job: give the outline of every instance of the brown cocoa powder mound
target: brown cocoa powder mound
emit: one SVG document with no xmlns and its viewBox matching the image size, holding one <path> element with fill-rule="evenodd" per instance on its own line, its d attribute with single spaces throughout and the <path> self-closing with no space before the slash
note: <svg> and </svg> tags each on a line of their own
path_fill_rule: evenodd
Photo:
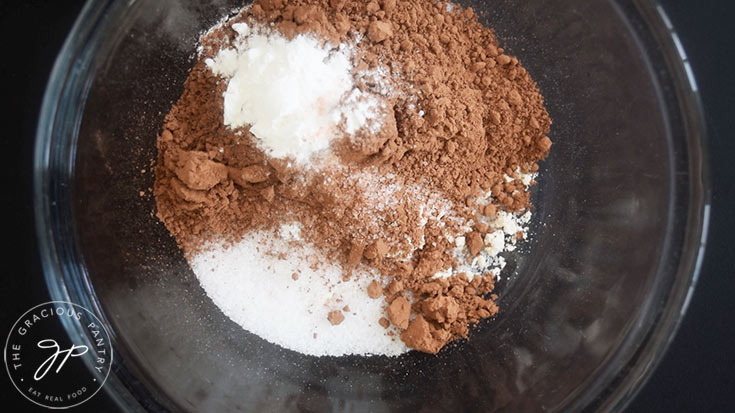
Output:
<svg viewBox="0 0 735 413">
<path fill-rule="evenodd" d="M 494 283 L 492 275 L 476 276 L 470 281 L 464 273 L 449 278 L 431 280 L 413 291 L 416 296 L 414 311 L 421 316 L 423 320 L 431 326 L 430 331 L 440 330 L 448 332 L 450 335 L 440 335 L 448 339 L 444 344 L 456 338 L 466 338 L 469 331 L 468 325 L 475 325 L 482 319 L 493 317 L 499 310 L 492 298 L 485 298 L 494 288 Z M 427 331 L 423 328 L 414 330 L 410 335 L 415 336 L 418 331 Z M 434 341 L 438 336 L 433 332 Z M 415 322 L 418 317 L 410 322 Z"/>
<path fill-rule="evenodd" d="M 386 170 L 401 170 L 416 178 L 428 178 L 452 197 L 460 201 L 475 195 L 481 189 L 497 188 L 496 195 L 503 209 L 522 210 L 528 206 L 528 196 L 515 185 L 506 184 L 503 174 L 513 175 L 516 168 L 526 171 L 537 169 L 535 163 L 547 155 L 551 142 L 546 135 L 551 123 L 536 86 L 517 58 L 506 55 L 490 30 L 481 25 L 473 11 L 455 6 L 452 12 L 448 11 L 445 2 L 418 0 L 395 2 L 385 10 L 385 2 L 346 1 L 335 7 L 324 0 L 294 0 L 275 6 L 263 7 L 264 12 L 251 11 L 255 18 L 278 26 L 290 21 L 291 9 L 310 8 L 318 18 L 296 26 L 294 33 L 311 33 L 330 40 L 338 33 L 342 42 L 354 41 L 354 32 L 371 40 L 360 45 L 362 50 L 360 66 L 373 68 L 382 62 L 390 67 L 404 91 L 415 87 L 414 96 L 395 101 L 394 112 L 399 135 L 383 146 L 377 160 L 387 160 Z M 332 22 L 345 21 L 349 21 L 349 31 L 341 34 Z"/>
<path fill-rule="evenodd" d="M 468 326 L 498 312 L 492 300 L 483 299 L 492 289 L 492 276 L 474 278 L 471 284 L 461 275 L 438 281 L 431 278 L 435 273 L 456 264 L 446 234 L 460 235 L 459 224 L 429 222 L 421 228 L 421 207 L 430 201 L 423 193 L 440 193 L 450 204 L 450 211 L 464 222 L 477 221 L 477 215 L 493 216 L 499 210 L 519 211 L 529 208 L 529 194 L 518 181 L 506 183 L 504 175 L 538 170 L 537 162 L 546 156 L 552 143 L 546 135 L 551 124 L 536 86 L 516 58 L 505 54 L 490 30 L 480 25 L 472 11 L 456 7 L 449 13 L 445 3 L 426 0 L 366 2 L 354 0 L 262 0 L 201 40 L 204 50 L 186 82 L 184 93 L 168 115 L 158 142 L 159 155 L 155 186 L 157 213 L 187 255 L 196 253 L 205 241 L 221 238 L 234 242 L 249 231 L 296 220 L 302 224 L 305 239 L 345 266 L 347 278 L 358 264 L 373 266 L 391 282 L 385 291 L 390 300 L 408 290 L 414 298 L 413 313 L 421 316 L 421 328 L 407 328 L 404 341 L 413 348 L 434 353 L 451 339 L 467 336 Z M 398 93 L 388 101 L 392 109 L 385 114 L 383 129 L 377 134 L 335 144 L 333 149 L 343 162 L 341 167 L 315 173 L 288 167 L 285 161 L 267 158 L 256 146 L 256 140 L 245 127 L 235 132 L 224 126 L 222 93 L 228 84 L 211 73 L 202 62 L 234 39 L 230 25 L 239 21 L 271 24 L 288 38 L 304 32 L 332 42 L 354 43 L 356 36 L 363 37 L 355 63 L 358 69 L 388 67 Z M 377 209 L 366 192 L 397 183 L 401 185 L 388 205 Z M 494 204 L 477 204 L 476 198 L 491 190 Z M 419 343 L 419 331 L 428 332 L 431 345 Z M 375 179 L 357 180 L 355 175 L 367 171 Z M 470 241 L 481 237 L 482 228 L 476 226 Z M 404 188 L 413 186 L 423 189 L 414 194 Z M 360 83 L 361 88 L 370 92 L 372 86 Z M 410 260 L 390 258 L 408 254 Z M 467 245 L 477 250 L 477 241 Z"/>
</svg>

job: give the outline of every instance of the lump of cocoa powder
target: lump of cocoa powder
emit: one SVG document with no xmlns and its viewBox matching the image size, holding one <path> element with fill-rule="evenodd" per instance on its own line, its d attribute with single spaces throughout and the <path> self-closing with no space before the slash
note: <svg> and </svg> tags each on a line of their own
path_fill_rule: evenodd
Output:
<svg viewBox="0 0 735 413">
<path fill-rule="evenodd" d="M 404 286 L 402 281 L 398 280 L 395 280 L 390 283 L 387 286 L 383 291 L 387 299 L 391 299 L 397 294 L 404 290 Z"/>
<path fill-rule="evenodd" d="M 391 23 L 386 21 L 374 21 L 369 25 L 368 32 L 368 37 L 371 41 L 376 42 L 382 42 L 387 39 L 393 36 L 393 31 Z"/>
<path fill-rule="evenodd" d="M 344 321 L 345 317 L 342 311 L 336 310 L 328 313 L 327 320 L 333 325 L 338 325 Z"/>
<path fill-rule="evenodd" d="M 421 315 L 417 315 L 410 323 L 405 331 L 401 332 L 400 336 L 407 346 L 426 353 L 435 354 L 445 345 L 451 340 L 451 334 L 446 330 L 435 326 Z"/>
<path fill-rule="evenodd" d="M 347 266 L 353 267 L 357 265 L 360 261 L 363 255 L 365 248 L 364 244 L 354 240 L 353 239 L 348 255 Z"/>
<path fill-rule="evenodd" d="M 367 290 L 368 296 L 373 299 L 377 299 L 378 298 L 382 295 L 383 291 L 383 290 L 382 286 L 376 281 L 374 280 L 368 285 Z"/>
<path fill-rule="evenodd" d="M 451 323 L 457 320 L 457 318 L 460 308 L 458 303 L 454 298 L 445 296 L 439 296 L 437 297 L 431 298 L 424 300 L 421 304 L 421 310 L 426 317 L 441 324 L 446 323 Z"/>
<path fill-rule="evenodd" d="M 181 182 L 193 190 L 208 190 L 227 178 L 227 169 L 225 165 L 210 160 L 205 152 L 191 151 L 181 151 L 178 155 L 179 158 L 174 168 L 174 172 Z"/>
<path fill-rule="evenodd" d="M 480 252 L 484 245 L 482 237 L 478 232 L 473 231 L 466 236 L 466 243 L 472 256 L 476 256 Z"/>
<path fill-rule="evenodd" d="M 270 175 L 270 168 L 264 165 L 250 165 L 243 168 L 238 168 L 230 167 L 227 171 L 230 178 L 237 184 L 243 187 L 247 187 L 251 184 L 259 183 L 267 181 Z"/>
<path fill-rule="evenodd" d="M 364 251 L 363 254 L 367 259 L 372 260 L 377 259 L 381 259 L 385 257 L 389 250 L 388 245 L 382 239 L 378 239 L 367 247 Z"/>
<path fill-rule="evenodd" d="M 410 316 L 411 310 L 411 306 L 409 302 L 406 298 L 400 296 L 395 298 L 388 307 L 387 312 L 388 317 L 393 325 L 397 326 L 399 328 L 403 329 L 407 328 Z"/>
</svg>

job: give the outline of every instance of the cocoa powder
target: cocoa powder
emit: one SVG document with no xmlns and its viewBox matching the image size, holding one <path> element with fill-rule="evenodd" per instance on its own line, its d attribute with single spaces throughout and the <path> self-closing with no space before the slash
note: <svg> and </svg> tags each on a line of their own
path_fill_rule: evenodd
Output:
<svg viewBox="0 0 735 413">
<path fill-rule="evenodd" d="M 500 210 L 517 212 L 530 208 L 528 191 L 518 180 L 507 182 L 505 176 L 535 171 L 552 146 L 547 134 L 551 123 L 537 87 L 517 58 L 505 54 L 490 29 L 481 26 L 472 10 L 428 0 L 384 1 L 332 0 L 259 0 L 221 27 L 202 38 L 203 54 L 191 71 L 181 97 L 168 115 L 158 142 L 155 190 L 158 216 L 187 255 L 196 254 L 207 241 L 223 238 L 235 242 L 248 231 L 276 227 L 284 222 L 299 221 L 304 239 L 344 266 L 346 280 L 359 265 L 370 266 L 382 274 L 386 288 L 371 285 L 366 297 L 386 296 L 388 319 L 404 331 L 400 338 L 410 347 L 433 354 L 454 338 L 467 337 L 469 326 L 498 312 L 492 297 L 486 297 L 494 288 L 492 275 L 469 278 L 462 273 L 446 279 L 433 279 L 433 275 L 457 264 L 448 236 L 466 235 L 470 255 L 479 253 L 487 227 L 480 224 L 480 215 L 492 217 Z M 243 22 L 273 27 L 288 38 L 305 33 L 333 44 L 358 42 L 355 70 L 383 67 L 389 72 L 395 92 L 385 98 L 388 107 L 379 132 L 337 142 L 331 149 L 339 161 L 334 167 L 311 171 L 264 155 L 247 127 L 235 130 L 223 126 L 223 92 L 228 84 L 210 72 L 203 61 L 233 41 L 232 23 Z M 380 93 L 370 81 L 356 79 L 362 90 Z M 426 206 L 454 219 L 426 215 Z M 343 314 L 328 314 L 332 324 L 339 324 Z M 484 192 L 492 192 L 492 203 L 479 201 Z M 474 231 L 462 229 L 474 223 Z"/>
<path fill-rule="evenodd" d="M 344 321 L 345 317 L 341 311 L 332 311 L 328 313 L 328 321 L 333 325 L 338 325 Z M 347 311 L 349 310 L 344 310 Z"/>
</svg>

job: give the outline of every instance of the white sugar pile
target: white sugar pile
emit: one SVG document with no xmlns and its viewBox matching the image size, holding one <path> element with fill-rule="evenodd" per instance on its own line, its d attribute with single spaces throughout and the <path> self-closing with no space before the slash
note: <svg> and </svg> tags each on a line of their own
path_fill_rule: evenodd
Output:
<svg viewBox="0 0 735 413">
<path fill-rule="evenodd" d="M 380 113 L 383 104 L 377 96 L 362 91 L 355 87 L 352 75 L 352 60 L 353 48 L 347 45 L 335 47 L 325 46 L 312 37 L 301 35 L 289 40 L 275 32 L 271 33 L 261 27 L 252 27 L 245 23 L 236 23 L 231 26 L 238 34 L 231 48 L 221 49 L 216 56 L 205 61 L 212 72 L 227 79 L 228 85 L 224 95 L 224 123 L 233 129 L 250 125 L 250 130 L 258 139 L 260 148 L 271 157 L 293 159 L 298 162 L 305 162 L 315 153 L 328 149 L 332 140 L 340 136 L 340 124 L 350 136 L 366 126 L 373 130 L 380 129 Z"/>
<path fill-rule="evenodd" d="M 355 354 L 398 355 L 409 350 L 398 337 L 398 331 L 392 326 L 385 330 L 377 321 L 385 316 L 384 299 L 370 299 L 366 293 L 368 284 L 375 278 L 366 271 L 348 281 L 342 281 L 342 270 L 338 265 L 331 263 L 314 248 L 307 246 L 296 247 L 289 245 L 289 241 L 272 232 L 256 231 L 246 235 L 242 241 L 234 245 L 211 245 L 209 249 L 190 260 L 190 264 L 206 293 L 227 316 L 247 330 L 274 344 L 305 354 L 317 356 L 337 356 Z M 341 310 L 346 319 L 337 325 L 332 325 L 327 318 L 328 312 Z M 279 232 L 294 239 L 298 238 L 297 224 L 288 224 Z M 346 305 L 350 310 L 344 311 Z"/>
</svg>

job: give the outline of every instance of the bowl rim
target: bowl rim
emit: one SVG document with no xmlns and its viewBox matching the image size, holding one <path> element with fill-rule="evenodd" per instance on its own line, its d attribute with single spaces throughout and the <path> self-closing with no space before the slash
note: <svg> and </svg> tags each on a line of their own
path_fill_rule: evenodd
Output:
<svg viewBox="0 0 735 413">
<path fill-rule="evenodd" d="M 614 0 L 612 4 L 622 13 L 635 13 L 659 49 L 675 89 L 675 93 L 686 130 L 688 179 L 686 230 L 680 256 L 675 266 L 674 280 L 648 331 L 632 354 L 618 353 L 600 370 L 592 384 L 564 401 L 567 409 L 578 410 L 589 408 L 618 411 L 625 408 L 647 381 L 670 345 L 689 304 L 702 267 L 710 218 L 711 194 L 707 155 L 707 137 L 702 103 L 694 74 L 683 46 L 663 7 L 655 0 L 634 0 L 632 7 L 624 9 Z M 68 36 L 54 64 L 42 102 L 37 128 L 33 166 L 34 209 L 36 232 L 46 285 L 52 300 L 68 301 L 85 306 L 109 326 L 113 346 L 117 352 L 120 341 L 102 309 L 85 268 L 75 264 L 76 247 L 67 241 L 73 238 L 73 226 L 64 213 L 69 208 L 70 188 L 64 183 L 74 175 L 73 162 L 82 112 L 74 113 L 65 102 L 84 102 L 92 84 L 86 80 L 96 69 L 92 56 L 102 43 L 97 29 L 123 12 L 127 2 L 88 0 Z M 117 357 L 117 367 L 104 386 L 108 395 L 122 408 L 128 410 L 163 410 L 169 403 L 151 392 L 122 357 Z M 69 335 L 92 340 L 80 326 L 67 319 L 61 323 Z M 145 394 L 147 401 L 139 400 Z"/>
<path fill-rule="evenodd" d="M 691 64 L 677 32 L 663 6 L 656 0 L 634 0 L 632 4 L 653 40 L 651 47 L 658 47 L 662 60 L 671 77 L 686 136 L 688 176 L 687 188 L 688 204 L 684 237 L 681 252 L 675 271 L 675 277 L 664 305 L 660 308 L 652 327 L 626 365 L 620 366 L 618 374 L 588 403 L 576 407 L 594 408 L 603 411 L 621 411 L 631 402 L 651 377 L 653 372 L 672 343 L 692 298 L 704 260 L 711 214 L 711 189 L 708 152 L 709 147 L 705 117 L 698 85 Z M 625 13 L 620 2 L 611 1 L 619 13 Z M 645 41 L 639 38 L 639 44 Z"/>
</svg>

